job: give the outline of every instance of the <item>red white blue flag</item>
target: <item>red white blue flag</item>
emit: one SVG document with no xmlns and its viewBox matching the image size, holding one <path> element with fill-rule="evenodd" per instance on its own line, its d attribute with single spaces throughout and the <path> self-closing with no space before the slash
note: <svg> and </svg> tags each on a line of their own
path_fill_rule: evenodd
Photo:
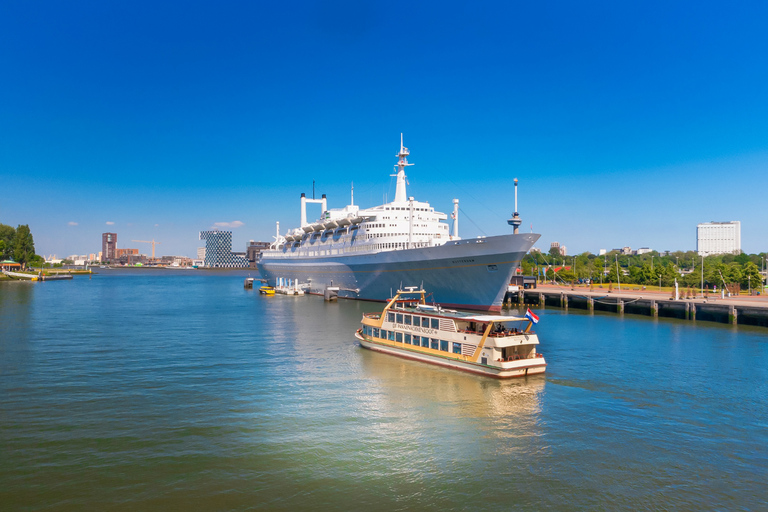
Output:
<svg viewBox="0 0 768 512">
<path fill-rule="evenodd" d="M 537 324 L 539 320 L 539 317 L 535 314 L 528 308 L 524 318 L 526 318 L 535 324 Z"/>
</svg>

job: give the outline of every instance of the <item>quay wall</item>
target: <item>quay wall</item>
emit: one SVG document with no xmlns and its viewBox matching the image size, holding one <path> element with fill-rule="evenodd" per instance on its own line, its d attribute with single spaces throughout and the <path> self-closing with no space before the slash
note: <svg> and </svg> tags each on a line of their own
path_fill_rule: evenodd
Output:
<svg viewBox="0 0 768 512">
<path fill-rule="evenodd" d="M 665 293 L 594 290 L 564 287 L 547 286 L 507 293 L 504 304 L 517 305 L 531 305 L 543 308 L 549 307 L 570 308 L 619 314 L 630 314 L 643 315 L 656 318 L 661 317 L 674 318 L 695 321 L 708 321 L 738 325 L 747 325 L 768 327 L 768 298 L 763 296 L 751 297 L 682 298 L 676 300 Z"/>
</svg>

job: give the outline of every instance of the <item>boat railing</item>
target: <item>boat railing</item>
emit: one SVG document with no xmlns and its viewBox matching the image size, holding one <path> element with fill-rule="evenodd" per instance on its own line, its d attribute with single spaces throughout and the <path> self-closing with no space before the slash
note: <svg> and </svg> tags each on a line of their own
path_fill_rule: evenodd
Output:
<svg viewBox="0 0 768 512">
<path fill-rule="evenodd" d="M 375 319 L 379 319 L 381 318 L 381 314 L 379 313 L 365 313 L 362 315 L 366 318 Z"/>
<path fill-rule="evenodd" d="M 528 359 L 544 358 L 543 354 L 539 353 L 526 356 L 522 356 L 518 354 L 504 358 L 497 359 L 497 362 L 511 362 Z"/>
</svg>

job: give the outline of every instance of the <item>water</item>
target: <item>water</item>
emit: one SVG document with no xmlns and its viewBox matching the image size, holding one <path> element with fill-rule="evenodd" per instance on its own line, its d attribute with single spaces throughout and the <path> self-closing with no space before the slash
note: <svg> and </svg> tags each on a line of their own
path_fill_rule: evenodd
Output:
<svg viewBox="0 0 768 512">
<path fill-rule="evenodd" d="M 368 351 L 357 346 L 353 334 L 364 311 L 381 310 L 380 304 L 345 301 L 325 304 L 319 297 L 265 297 L 242 287 L 244 272 L 112 271 L 67 282 L 0 283 L 0 499 L 2 510 L 367 510 L 702 510 L 764 510 L 768 508 L 768 410 L 768 330 L 648 318 L 541 310 L 538 330 L 549 366 L 546 376 L 501 382 Z"/>
</svg>

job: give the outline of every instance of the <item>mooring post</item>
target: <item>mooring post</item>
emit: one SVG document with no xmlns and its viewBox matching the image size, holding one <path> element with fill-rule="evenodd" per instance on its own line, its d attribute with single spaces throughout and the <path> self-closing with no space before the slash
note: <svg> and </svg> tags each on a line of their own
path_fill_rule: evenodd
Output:
<svg viewBox="0 0 768 512">
<path fill-rule="evenodd" d="M 652 315 L 654 318 L 658 318 L 659 311 L 659 307 L 657 301 L 653 298 L 650 302 L 650 306 Z"/>
<path fill-rule="evenodd" d="M 730 307 L 729 305 L 729 321 L 732 325 L 736 325 L 737 323 L 737 315 L 738 317 L 737 311 L 735 306 L 731 305 Z"/>
<path fill-rule="evenodd" d="M 691 303 L 690 306 L 690 320 L 696 320 L 697 312 L 696 304 L 695 303 Z"/>
<path fill-rule="evenodd" d="M 560 301 L 561 305 L 560 303 L 561 308 L 568 309 L 568 298 L 565 293 L 562 293 L 561 291 Z"/>
<path fill-rule="evenodd" d="M 543 293 L 539 293 L 539 306 L 542 308 L 544 308 L 546 304 L 545 299 L 545 297 Z"/>
<path fill-rule="evenodd" d="M 624 313 L 624 301 L 621 299 L 617 299 L 617 312 L 621 315 L 625 314 Z"/>
<path fill-rule="evenodd" d="M 590 297 L 587 300 L 588 309 L 593 315 L 594 311 L 594 298 Z"/>
<path fill-rule="evenodd" d="M 687 320 L 691 320 L 691 308 L 692 304 L 690 302 L 686 302 L 685 305 L 685 314 L 684 318 Z"/>
</svg>

